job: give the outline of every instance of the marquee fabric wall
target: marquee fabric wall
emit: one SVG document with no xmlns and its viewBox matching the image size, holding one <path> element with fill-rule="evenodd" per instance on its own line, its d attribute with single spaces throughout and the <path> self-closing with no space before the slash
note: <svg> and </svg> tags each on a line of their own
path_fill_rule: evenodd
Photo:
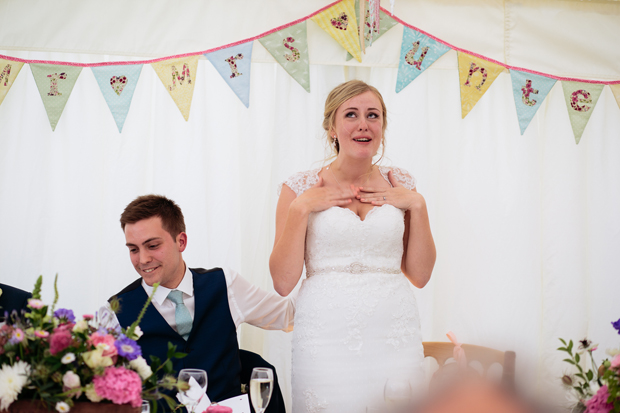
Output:
<svg viewBox="0 0 620 413">
<path fill-rule="evenodd" d="M 25 65 L 0 108 L 0 280 L 29 290 L 39 274 L 45 275 L 44 296 L 50 300 L 53 275 L 59 272 L 60 304 L 82 313 L 90 312 L 135 278 L 117 219 L 125 205 L 138 194 L 163 193 L 182 205 L 188 227 L 189 245 L 184 257 L 190 266 L 231 266 L 264 288 L 272 288 L 267 263 L 273 240 L 277 185 L 294 172 L 321 165 L 325 154 L 320 126 L 324 99 L 331 88 L 352 76 L 368 81 L 382 91 L 389 110 L 387 157 L 383 164 L 403 166 L 418 178 L 418 191 L 426 197 L 439 257 L 430 284 L 418 292 L 424 340 L 446 340 L 445 333 L 452 329 L 461 341 L 517 350 L 518 381 L 536 391 L 556 390 L 563 370 L 557 337 L 580 339 L 586 336 L 600 343 L 600 350 L 620 345 L 609 323 L 620 317 L 617 301 L 620 235 L 620 109 L 608 86 L 604 89 L 579 145 L 575 144 L 560 83 L 555 85 L 524 135 L 520 136 L 509 73 L 503 72 L 467 117 L 461 120 L 456 53 L 448 52 L 400 93 L 394 93 L 402 28 L 394 27 L 371 48 L 361 64 L 344 60 L 345 52 L 327 34 L 308 23 L 311 93 L 307 92 L 280 67 L 258 42 L 254 42 L 249 109 L 245 108 L 207 60 L 199 61 L 190 119 L 186 123 L 153 70 L 144 66 L 125 125 L 120 135 L 90 69 L 82 72 L 55 131 L 51 130 L 29 67 Z M 75 2 L 66 10 L 49 9 L 46 2 L 0 2 L 0 54 L 29 59 L 81 62 L 116 61 L 199 51 L 255 35 L 318 10 L 330 2 L 314 1 L 230 2 L 193 3 L 183 18 L 152 5 L 141 20 L 132 5 L 114 20 L 97 5 Z M 454 44 L 507 63 L 557 75 L 607 80 L 620 79 L 620 51 L 614 46 L 620 34 L 618 2 L 450 1 L 434 2 L 397 0 L 394 12 L 401 19 Z M 285 394 L 289 395 L 290 335 L 243 327 L 241 346 L 260 352 L 279 368 Z M 234 16 L 234 31 L 213 15 Z M 121 3 L 107 2 L 112 10 Z"/>
</svg>

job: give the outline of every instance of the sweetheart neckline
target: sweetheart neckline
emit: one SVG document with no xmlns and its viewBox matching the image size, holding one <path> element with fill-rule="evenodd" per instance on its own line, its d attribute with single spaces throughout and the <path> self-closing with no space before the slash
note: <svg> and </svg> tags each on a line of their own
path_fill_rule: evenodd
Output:
<svg viewBox="0 0 620 413">
<path fill-rule="evenodd" d="M 367 221 L 368 220 L 370 215 L 374 213 L 374 211 L 379 210 L 383 207 L 386 206 L 390 206 L 395 209 L 399 209 L 389 204 L 384 204 L 379 206 L 375 206 L 369 210 L 366 214 L 364 219 L 361 219 L 361 217 L 349 208 L 337 206 L 333 206 L 327 209 L 333 209 L 335 208 L 348 211 L 351 214 L 355 217 L 356 217 L 358 221 L 362 223 Z"/>
</svg>

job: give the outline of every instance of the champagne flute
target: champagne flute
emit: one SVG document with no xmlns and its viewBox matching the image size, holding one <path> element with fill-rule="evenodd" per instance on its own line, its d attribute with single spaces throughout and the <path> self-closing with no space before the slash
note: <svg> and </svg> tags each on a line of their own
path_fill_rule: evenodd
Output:
<svg viewBox="0 0 620 413">
<path fill-rule="evenodd" d="M 189 389 L 180 391 L 183 404 L 187 406 L 190 413 L 194 413 L 196 407 L 200 402 L 206 391 L 208 381 L 206 371 L 199 369 L 181 369 L 178 376 L 178 381 L 187 383 L 189 385 Z"/>
<path fill-rule="evenodd" d="M 412 390 L 408 379 L 387 379 L 384 389 L 384 399 L 386 403 L 391 411 L 404 411 L 410 405 L 412 396 Z"/>
<path fill-rule="evenodd" d="M 250 398 L 253 406 L 256 413 L 263 413 L 269 404 L 273 389 L 273 371 L 269 368 L 254 368 L 251 375 L 250 384 Z"/>
</svg>

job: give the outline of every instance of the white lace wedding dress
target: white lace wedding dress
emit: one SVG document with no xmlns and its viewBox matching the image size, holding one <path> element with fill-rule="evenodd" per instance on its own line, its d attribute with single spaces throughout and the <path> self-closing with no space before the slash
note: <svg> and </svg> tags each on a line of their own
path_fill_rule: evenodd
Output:
<svg viewBox="0 0 620 413">
<path fill-rule="evenodd" d="M 366 406 L 382 403 L 384 384 L 388 378 L 408 378 L 414 388 L 419 387 L 423 377 L 422 370 L 423 352 L 417 307 L 412 285 L 400 271 L 403 248 L 404 212 L 388 204 L 371 210 L 362 221 L 352 210 L 336 207 L 310 215 L 307 228 L 305 258 L 306 276 L 297 299 L 293 342 L 292 381 L 293 413 L 365 413 Z M 298 196 L 317 182 L 319 169 L 295 174 L 285 182 Z M 380 167 L 383 176 L 387 181 L 387 173 L 391 168 L 396 179 L 411 190 L 415 185 L 413 178 L 403 169 Z"/>
</svg>

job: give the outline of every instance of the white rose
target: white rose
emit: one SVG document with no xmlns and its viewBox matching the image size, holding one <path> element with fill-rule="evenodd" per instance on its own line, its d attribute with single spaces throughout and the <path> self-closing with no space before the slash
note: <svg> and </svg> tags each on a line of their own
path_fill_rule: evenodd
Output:
<svg viewBox="0 0 620 413">
<path fill-rule="evenodd" d="M 137 326 L 136 327 L 134 330 L 134 334 L 136 338 L 136 340 L 140 338 L 143 334 L 143 331 L 139 328 L 141 327 Z"/>
<path fill-rule="evenodd" d="M 70 406 L 65 402 L 59 401 L 61 402 L 57 402 L 56 406 L 56 410 L 61 413 L 65 413 L 70 411 Z"/>
<path fill-rule="evenodd" d="M 97 403 L 104 399 L 97 394 L 93 384 L 90 384 L 86 389 L 85 394 L 88 399 L 92 402 Z"/>
<path fill-rule="evenodd" d="M 150 367 L 146 361 L 141 355 L 139 357 L 129 362 L 131 368 L 135 370 L 143 380 L 151 376 L 152 375 L 152 371 Z"/>
<path fill-rule="evenodd" d="M 65 373 L 62 380 L 63 380 L 64 387 L 65 386 L 70 389 L 76 388 L 81 386 L 80 377 L 72 371 L 70 370 Z"/>
<path fill-rule="evenodd" d="M 85 331 L 88 327 L 88 321 L 84 320 L 79 320 L 74 326 L 72 330 L 75 332 L 79 333 Z"/>
</svg>

